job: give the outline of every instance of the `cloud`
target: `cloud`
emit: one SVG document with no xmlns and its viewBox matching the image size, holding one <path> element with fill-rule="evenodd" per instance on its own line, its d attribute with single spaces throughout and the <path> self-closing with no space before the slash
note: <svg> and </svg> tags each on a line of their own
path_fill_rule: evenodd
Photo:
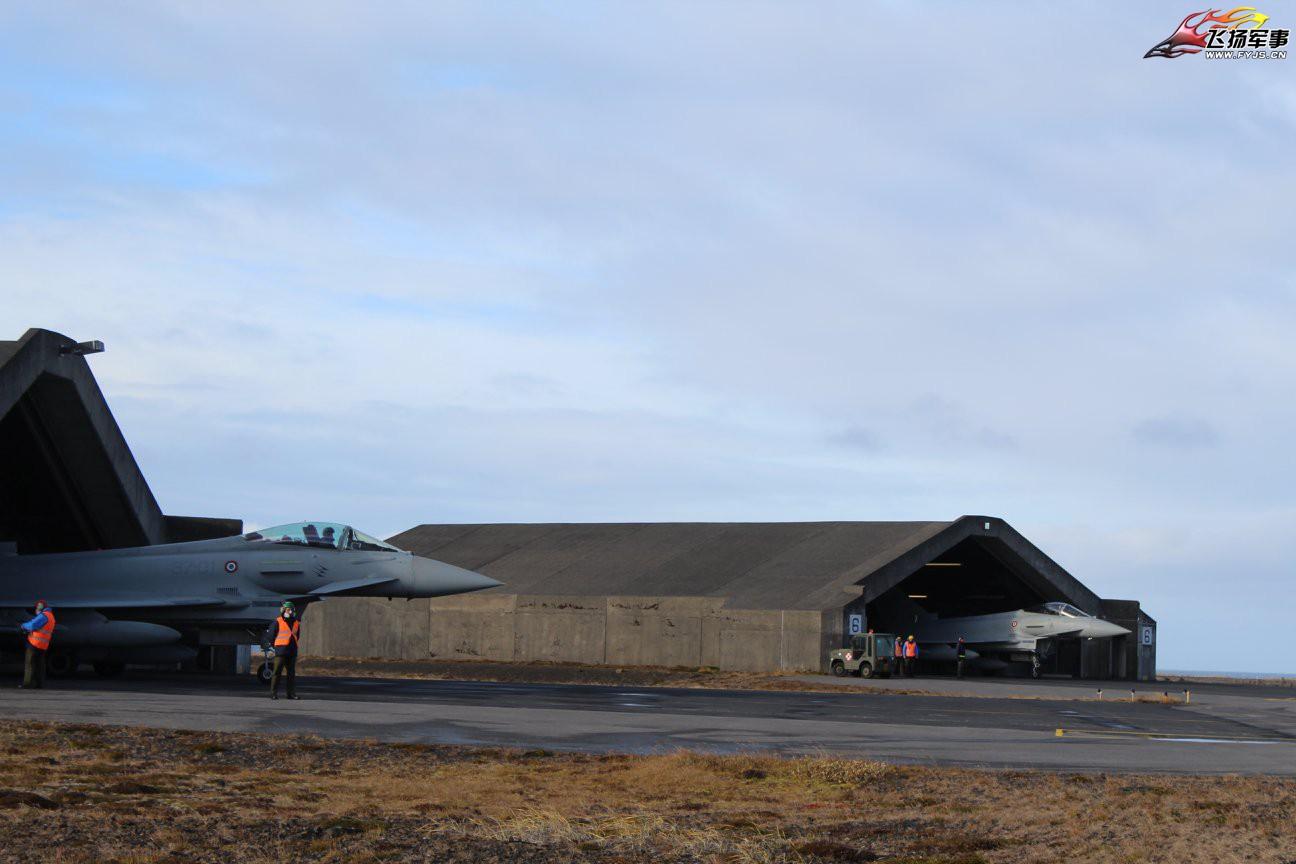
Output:
<svg viewBox="0 0 1296 864">
<path fill-rule="evenodd" d="M 829 443 L 842 447 L 871 452 L 881 449 L 882 445 L 876 434 L 867 428 L 859 426 L 850 426 L 828 436 Z"/>
<path fill-rule="evenodd" d="M 1190 448 L 1211 447 L 1220 443 L 1220 435 L 1211 424 L 1199 418 L 1183 417 L 1158 417 L 1145 420 L 1137 424 L 1132 431 L 1134 439 L 1141 444 L 1156 447 Z"/>
</svg>

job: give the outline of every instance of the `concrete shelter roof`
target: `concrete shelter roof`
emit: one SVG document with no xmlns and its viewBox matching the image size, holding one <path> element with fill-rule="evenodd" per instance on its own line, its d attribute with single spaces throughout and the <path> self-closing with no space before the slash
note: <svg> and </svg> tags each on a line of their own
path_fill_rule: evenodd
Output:
<svg viewBox="0 0 1296 864">
<path fill-rule="evenodd" d="M 422 525 L 391 538 L 395 546 L 480 572 L 506 583 L 498 592 L 524 594 L 642 596 L 706 596 L 725 598 L 730 608 L 821 608 L 826 588 L 831 599 L 841 600 L 843 589 L 835 585 L 863 566 L 882 565 L 952 524 L 947 522 L 818 522 L 810 523 L 683 523 Z"/>
<path fill-rule="evenodd" d="M 1006 565 L 1053 596 L 1067 599 L 1088 610 L 1098 608 L 1099 598 L 999 518 L 967 515 L 954 521 L 754 523 L 592 523 L 420 525 L 389 539 L 400 548 L 483 573 L 504 583 L 495 593 L 561 596 L 702 596 L 723 598 L 728 609 L 839 609 L 854 599 L 877 597 L 918 568 L 972 535 L 1000 548 Z"/>
</svg>

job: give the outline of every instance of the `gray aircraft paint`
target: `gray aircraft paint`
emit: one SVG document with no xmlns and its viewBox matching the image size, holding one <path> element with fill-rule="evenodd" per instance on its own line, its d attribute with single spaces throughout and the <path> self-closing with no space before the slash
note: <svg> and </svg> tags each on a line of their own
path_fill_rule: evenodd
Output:
<svg viewBox="0 0 1296 864">
<path fill-rule="evenodd" d="M 496 580 L 462 568 L 412 554 L 366 538 L 374 548 L 342 548 L 250 538 L 258 532 L 228 538 L 124 549 L 39 555 L 0 555 L 0 620 L 13 625 L 24 621 L 38 598 L 52 606 L 57 620 L 53 649 L 91 649 L 87 654 L 103 659 L 171 656 L 153 647 L 192 641 L 201 631 L 246 632 L 251 644 L 277 615 L 285 599 L 304 606 L 335 596 L 427 598 L 481 590 L 499 585 Z"/>
<path fill-rule="evenodd" d="M 920 659 L 930 661 L 946 661 L 953 662 L 957 660 L 956 647 L 943 643 L 920 642 Z M 966 648 L 964 660 L 969 661 L 976 660 L 980 656 L 978 651 Z"/>
<path fill-rule="evenodd" d="M 923 656 L 929 659 L 939 659 L 936 654 L 954 646 L 961 637 L 966 647 L 987 658 L 1020 659 L 1012 655 L 1029 655 L 1036 658 L 1041 651 L 1040 643 L 1054 638 L 1107 638 L 1130 634 L 1129 630 L 1107 621 L 1086 614 L 1068 604 L 1044 604 L 1058 608 L 1066 607 L 1071 613 L 1019 610 L 975 616 L 940 618 L 933 616 L 919 618 L 914 625 L 914 634 L 921 647 Z"/>
</svg>

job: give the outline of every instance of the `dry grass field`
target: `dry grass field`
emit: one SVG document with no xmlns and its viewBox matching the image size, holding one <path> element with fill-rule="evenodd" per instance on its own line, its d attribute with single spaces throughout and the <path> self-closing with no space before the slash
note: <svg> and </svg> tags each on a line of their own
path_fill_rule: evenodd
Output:
<svg viewBox="0 0 1296 864">
<path fill-rule="evenodd" d="M 467 748 L 389 745 L 331 740 L 32 723 L 0 724 L 0 855 L 4 861 L 25 860 L 29 843 L 59 850 L 59 862 L 152 864 L 190 862 L 628 862 L 891 862 L 895 864 L 977 864 L 981 862 L 1296 862 L 1296 781 L 1286 779 L 1077 775 L 892 766 L 869 761 L 736 755 L 594 756 Z"/>
</svg>

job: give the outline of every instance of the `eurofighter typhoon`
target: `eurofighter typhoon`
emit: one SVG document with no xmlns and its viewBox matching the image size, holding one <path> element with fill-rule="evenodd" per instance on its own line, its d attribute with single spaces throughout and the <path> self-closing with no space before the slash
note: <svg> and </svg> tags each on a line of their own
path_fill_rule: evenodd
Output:
<svg viewBox="0 0 1296 864">
<path fill-rule="evenodd" d="M 286 599 L 300 606 L 338 596 L 427 598 L 488 589 L 501 583 L 481 574 L 407 552 L 343 524 L 324 522 L 304 522 L 259 530 L 226 538 L 113 550 L 28 555 L 0 554 L 0 623 L 17 624 L 29 617 L 27 610 L 39 599 L 46 600 L 58 617 L 50 656 L 51 672 L 71 671 L 81 662 L 90 662 L 101 675 L 117 674 L 127 662 L 178 662 L 195 656 L 197 646 L 255 644 Z M 9 628 L 15 641 L 20 637 L 15 626 Z"/>
<path fill-rule="evenodd" d="M 968 657 L 990 661 L 980 664 L 989 669 L 994 662 L 1001 667 L 1009 662 L 1030 662 L 1032 677 L 1040 677 L 1041 660 L 1050 656 L 1057 638 L 1107 638 L 1130 634 L 1128 629 L 1091 615 L 1066 602 L 1052 601 L 1028 609 L 972 616 L 942 618 L 935 616 L 919 617 L 913 627 L 924 658 L 930 659 L 952 659 L 954 647 L 961 637 L 969 650 Z"/>
</svg>

